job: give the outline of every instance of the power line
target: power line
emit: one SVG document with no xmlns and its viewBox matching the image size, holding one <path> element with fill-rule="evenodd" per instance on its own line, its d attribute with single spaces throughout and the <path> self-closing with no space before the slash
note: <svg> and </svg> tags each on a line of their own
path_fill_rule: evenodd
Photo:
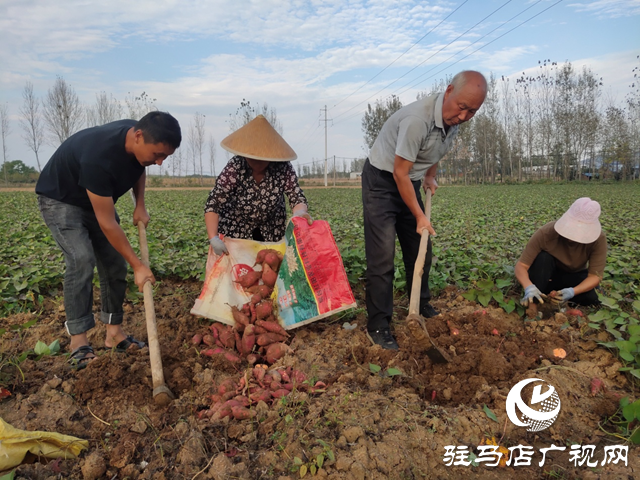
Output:
<svg viewBox="0 0 640 480">
<path fill-rule="evenodd" d="M 345 101 L 385 71 L 408 52 L 425 38 L 443 23 L 463 6 L 470 0 L 464 0 L 462 4 L 461 4 L 429 31 L 389 64 L 385 67 L 379 72 L 347 96 L 335 104 L 331 107 L 334 108 L 340 104 Z"/>
<path fill-rule="evenodd" d="M 405 92 L 410 88 L 414 87 L 433 77 L 477 52 L 508 34 L 533 19 L 555 6 L 564 0 L 558 0 L 557 2 L 542 10 L 504 33 L 494 39 L 479 47 L 477 49 L 445 67 L 426 78 L 399 93 L 399 95 Z M 528 7 L 513 17 L 480 38 L 464 49 L 448 58 L 448 59 L 433 67 L 427 72 L 425 74 L 462 52 L 496 30 L 528 10 L 533 6 L 541 2 L 539 1 Z M 338 124 L 356 117 L 362 114 L 362 110 L 354 114 L 335 123 Z M 381 92 L 379 90 L 374 96 Z M 402 88 L 409 84 L 405 84 Z M 392 95 L 388 95 L 386 98 Z"/>
<path fill-rule="evenodd" d="M 454 57 L 463 52 L 500 28 L 507 24 L 533 7 L 543 0 L 538 0 L 538 1 L 529 6 L 484 35 L 463 49 L 455 53 L 449 57 L 447 59 L 432 67 L 428 70 L 411 81 L 399 88 L 403 88 L 418 79 L 424 76 L 431 71 L 438 67 L 447 62 Z M 397 94 L 400 95 L 405 92 L 410 88 L 411 88 L 423 82 L 421 81 Z M 489 44 L 498 39 L 497 38 L 492 41 L 486 44 L 483 47 Z M 398 91 L 397 89 L 394 93 Z"/>
<path fill-rule="evenodd" d="M 374 97 L 413 71 L 458 40 L 486 20 L 513 1 L 514 0 L 508 0 L 492 12 L 476 23 L 443 47 L 428 57 L 423 61 L 381 89 L 377 92 L 340 114 L 335 117 L 336 119 L 344 115 L 358 106 Z"/>
</svg>

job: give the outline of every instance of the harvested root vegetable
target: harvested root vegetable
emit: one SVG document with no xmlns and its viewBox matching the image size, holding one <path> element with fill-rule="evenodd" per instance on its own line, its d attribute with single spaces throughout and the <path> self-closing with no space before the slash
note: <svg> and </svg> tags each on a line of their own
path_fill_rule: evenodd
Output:
<svg viewBox="0 0 640 480">
<path fill-rule="evenodd" d="M 262 301 L 262 296 L 259 292 L 254 294 L 253 294 L 250 300 L 250 303 L 255 305 Z"/>
<path fill-rule="evenodd" d="M 284 343 L 273 343 L 268 346 L 265 355 L 267 363 L 272 364 L 281 358 L 287 353 L 292 352 L 292 349 Z"/>
<path fill-rule="evenodd" d="M 279 323 L 270 321 L 262 320 L 256 320 L 255 324 L 260 327 L 261 327 L 270 332 L 274 333 L 288 337 L 289 335 L 287 332 Z"/>
<path fill-rule="evenodd" d="M 245 327 L 251 323 L 251 322 L 248 316 L 241 312 L 237 307 L 233 306 L 231 308 L 233 317 L 237 327 L 239 325 L 245 326 Z"/>
<path fill-rule="evenodd" d="M 215 345 L 215 340 L 213 336 L 211 335 L 204 335 L 202 338 L 202 342 L 209 346 L 211 346 Z"/>
<path fill-rule="evenodd" d="M 603 381 L 601 379 L 594 377 L 591 381 L 590 387 L 591 391 L 591 395 L 594 396 L 598 394 L 601 390 L 605 390 L 605 386 Z"/>
<path fill-rule="evenodd" d="M 258 271 L 252 271 L 240 276 L 235 282 L 240 284 L 244 289 L 246 289 L 255 285 L 256 285 L 262 276 L 262 272 Z"/>
<path fill-rule="evenodd" d="M 252 353 L 251 353 L 247 355 L 246 359 L 249 364 L 252 365 L 256 364 L 261 358 L 258 354 Z"/>
<path fill-rule="evenodd" d="M 282 377 L 279 371 L 275 369 L 270 371 L 269 372 L 269 373 L 275 381 L 279 382 L 280 384 L 282 381 Z"/>
<path fill-rule="evenodd" d="M 256 304 L 255 308 L 256 312 L 257 320 L 265 319 L 271 315 L 273 310 L 273 304 L 269 301 L 262 301 Z"/>
<path fill-rule="evenodd" d="M 252 403 L 257 403 L 260 401 L 262 401 L 266 403 L 270 401 L 272 398 L 272 394 L 268 390 L 260 389 L 259 389 L 254 392 L 250 394 L 250 399 Z"/>
<path fill-rule="evenodd" d="M 267 263 L 263 264 L 262 279 L 263 283 L 269 287 L 273 287 L 275 285 L 277 278 L 277 274 Z"/>
<path fill-rule="evenodd" d="M 281 259 L 279 258 L 278 254 L 279 253 L 274 250 L 267 252 L 264 257 L 263 269 L 264 267 L 264 263 L 268 264 L 271 268 L 273 270 L 277 272 L 279 268 Z"/>
<path fill-rule="evenodd" d="M 192 344 L 198 346 L 196 345 L 200 345 L 201 342 L 202 344 L 202 338 L 203 338 L 201 334 L 196 334 L 192 337 L 191 342 Z"/>
<path fill-rule="evenodd" d="M 256 343 L 256 336 L 254 332 L 254 326 L 250 324 L 245 327 L 245 329 L 241 341 L 239 348 L 241 354 L 245 356 L 252 352 L 253 348 Z"/>
<path fill-rule="evenodd" d="M 271 394 L 273 398 L 278 399 L 288 395 L 290 392 L 290 391 L 284 388 L 282 388 L 272 392 Z"/>
<path fill-rule="evenodd" d="M 225 351 L 227 352 L 224 352 L 224 357 L 229 361 L 233 363 L 240 363 L 242 360 L 238 355 L 232 352 L 229 351 Z"/>
<path fill-rule="evenodd" d="M 232 414 L 234 419 L 241 420 L 252 418 L 256 415 L 256 411 L 255 410 L 251 410 L 245 407 L 235 406 L 237 407 L 232 407 Z"/>
<path fill-rule="evenodd" d="M 283 342 L 287 339 L 285 336 L 275 333 L 264 333 L 257 336 L 255 342 L 260 346 L 266 346 L 275 343 L 279 342 Z"/>
<path fill-rule="evenodd" d="M 565 358 L 567 354 L 565 350 L 561 348 L 558 348 L 553 350 L 553 354 L 556 358 L 560 358 L 561 359 Z"/>
<path fill-rule="evenodd" d="M 216 349 L 207 349 L 203 350 L 200 352 L 201 354 L 209 357 L 213 357 L 215 355 L 221 354 L 225 352 L 224 348 L 218 347 L 214 348 Z"/>
<path fill-rule="evenodd" d="M 234 349 L 236 345 L 235 335 L 233 330 L 225 325 L 224 328 L 220 330 L 220 340 L 225 348 Z"/>
<path fill-rule="evenodd" d="M 569 315 L 583 317 L 584 315 L 582 311 L 578 309 L 568 309 L 566 312 L 567 315 Z"/>
</svg>

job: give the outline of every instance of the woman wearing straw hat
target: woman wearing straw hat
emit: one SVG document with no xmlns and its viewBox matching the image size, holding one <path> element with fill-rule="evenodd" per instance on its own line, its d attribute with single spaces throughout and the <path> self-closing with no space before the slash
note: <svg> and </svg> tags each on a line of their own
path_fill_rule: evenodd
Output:
<svg viewBox="0 0 640 480">
<path fill-rule="evenodd" d="M 543 296 L 548 294 L 552 302 L 557 303 L 569 301 L 581 305 L 592 305 L 600 303 L 595 289 L 602 279 L 607 256 L 607 242 L 598 219 L 601 211 L 599 203 L 584 196 L 575 201 L 559 220 L 548 223 L 535 232 L 529 241 L 515 267 L 515 275 L 524 289 L 524 297 L 521 302 L 526 306 L 535 299 L 543 304 Z"/>
<path fill-rule="evenodd" d="M 312 220 L 308 212 L 308 203 L 300 186 L 294 169 L 290 162 L 298 157 L 295 152 L 262 115 L 258 115 L 256 118 L 222 140 L 221 146 L 236 156 L 231 158 L 218 177 L 205 205 L 205 221 L 211 246 L 217 255 L 229 252 L 220 236 L 270 242 L 280 241 L 284 237 L 286 226 L 286 211 L 284 195 L 288 197 L 294 216 L 305 217 L 311 225 Z"/>
</svg>

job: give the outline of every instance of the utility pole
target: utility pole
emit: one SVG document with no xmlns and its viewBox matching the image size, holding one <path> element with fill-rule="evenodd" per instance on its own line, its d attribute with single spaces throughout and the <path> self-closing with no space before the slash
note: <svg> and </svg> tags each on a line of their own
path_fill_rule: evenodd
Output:
<svg viewBox="0 0 640 480">
<path fill-rule="evenodd" d="M 325 143 L 324 172 L 324 186 L 327 187 L 327 172 L 328 164 L 327 166 L 328 161 L 327 154 L 328 156 L 327 149 L 327 123 L 328 121 L 332 121 L 332 119 L 327 119 L 327 107 L 325 104 L 324 109 L 321 109 L 321 111 L 324 111 L 324 120 L 320 120 L 320 121 L 324 121 L 325 125 Z"/>
<path fill-rule="evenodd" d="M 336 182 L 336 157 L 334 154 L 333 163 L 333 185 L 335 188 Z"/>
</svg>

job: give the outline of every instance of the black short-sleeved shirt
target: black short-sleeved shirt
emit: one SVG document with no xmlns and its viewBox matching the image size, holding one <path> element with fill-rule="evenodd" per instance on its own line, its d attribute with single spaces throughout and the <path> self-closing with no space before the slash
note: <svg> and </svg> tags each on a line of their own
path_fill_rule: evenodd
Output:
<svg viewBox="0 0 640 480">
<path fill-rule="evenodd" d="M 92 207 L 86 191 L 88 190 L 94 194 L 113 198 L 114 202 L 135 185 L 145 169 L 133 155 L 128 154 L 125 150 L 126 133 L 137 123 L 133 120 L 121 120 L 96 127 L 81 130 L 64 141 L 52 156 L 42 171 L 36 186 L 36 193 L 62 202 L 88 209 Z"/>
</svg>

